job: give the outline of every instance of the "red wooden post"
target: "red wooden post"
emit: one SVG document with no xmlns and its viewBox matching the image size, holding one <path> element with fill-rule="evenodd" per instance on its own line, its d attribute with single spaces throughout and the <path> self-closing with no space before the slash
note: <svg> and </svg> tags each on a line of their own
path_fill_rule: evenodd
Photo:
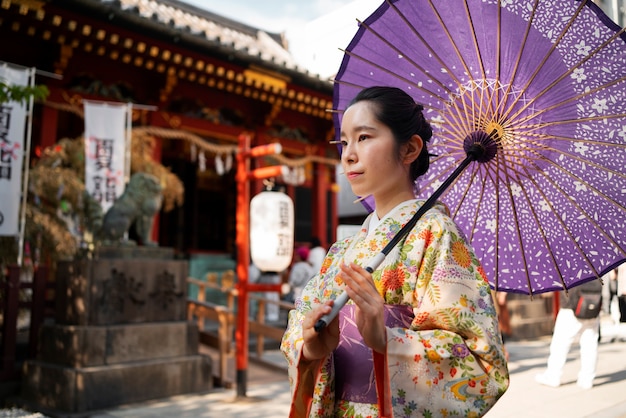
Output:
<svg viewBox="0 0 626 418">
<path fill-rule="evenodd" d="M 249 234 L 250 180 L 278 176 L 281 172 L 281 166 L 264 167 L 250 172 L 250 158 L 262 156 L 281 152 L 280 144 L 275 143 L 256 147 L 250 150 L 250 136 L 246 134 L 239 135 L 238 152 L 236 157 L 237 165 L 236 180 L 237 186 L 236 233 L 237 263 L 236 269 L 238 281 L 237 286 L 238 292 L 236 330 L 235 334 L 236 344 L 236 369 L 237 397 L 245 397 L 247 389 L 247 375 L 249 346 L 248 342 L 249 332 L 249 291 L 275 290 L 280 291 L 280 285 L 252 285 L 248 283 L 250 256 Z"/>
<path fill-rule="evenodd" d="M 321 241 L 323 246 L 327 246 L 329 242 L 328 225 L 327 197 L 328 185 L 328 170 L 323 164 L 314 164 L 314 171 L 315 173 L 313 185 L 313 202 L 315 210 L 313 212 L 314 216 L 313 221 L 313 226 L 312 235 L 318 237 Z"/>
<path fill-rule="evenodd" d="M 239 149 L 236 157 L 237 165 L 236 177 L 237 189 L 236 230 L 237 265 L 236 269 L 238 281 L 237 280 L 238 296 L 237 323 L 235 335 L 236 341 L 236 370 L 237 396 L 246 396 L 247 382 L 248 338 L 248 295 L 247 290 L 249 267 L 249 212 L 250 188 L 247 177 L 250 165 L 248 154 L 250 146 L 250 137 L 243 133 L 239 138 Z"/>
</svg>

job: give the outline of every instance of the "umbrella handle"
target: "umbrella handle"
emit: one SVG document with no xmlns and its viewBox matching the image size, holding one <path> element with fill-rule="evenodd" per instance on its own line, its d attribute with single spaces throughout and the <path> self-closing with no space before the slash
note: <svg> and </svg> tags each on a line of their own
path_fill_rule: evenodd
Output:
<svg viewBox="0 0 626 418">
<path fill-rule="evenodd" d="M 337 315 L 341 309 L 348 302 L 349 296 L 345 290 L 335 299 L 330 313 L 326 314 L 319 319 L 314 326 L 315 331 L 319 332 L 329 324 Z M 366 267 L 366 269 L 369 273 L 373 273 L 376 268 L 381 264 L 384 259 L 386 255 L 384 252 L 379 252 L 372 260 L 369 266 Z"/>
</svg>

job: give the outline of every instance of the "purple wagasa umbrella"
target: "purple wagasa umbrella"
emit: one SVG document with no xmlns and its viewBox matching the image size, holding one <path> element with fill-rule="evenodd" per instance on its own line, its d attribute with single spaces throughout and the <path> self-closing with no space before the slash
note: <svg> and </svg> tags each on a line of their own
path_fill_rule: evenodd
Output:
<svg viewBox="0 0 626 418">
<path fill-rule="evenodd" d="M 466 157 L 463 141 L 478 130 L 493 135 L 498 146 L 497 156 L 487 163 L 471 162 L 440 196 L 476 251 L 494 289 L 531 294 L 567 289 L 600 276 L 626 261 L 626 34 L 589 0 L 449 0 L 445 1 L 399 0 L 384 2 L 360 27 L 347 49 L 335 81 L 334 102 L 336 129 L 339 133 L 342 112 L 360 89 L 378 84 L 402 88 L 422 104 L 435 132 L 428 150 L 434 154 L 429 172 L 419 180 L 420 197 L 428 198 Z"/>
</svg>

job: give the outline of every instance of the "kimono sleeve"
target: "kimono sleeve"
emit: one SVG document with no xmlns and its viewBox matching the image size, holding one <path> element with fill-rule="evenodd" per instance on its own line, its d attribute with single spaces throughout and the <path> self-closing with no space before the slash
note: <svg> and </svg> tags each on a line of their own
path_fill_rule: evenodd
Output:
<svg viewBox="0 0 626 418">
<path fill-rule="evenodd" d="M 296 299 L 295 308 L 289 312 L 288 324 L 281 342 L 281 349 L 288 363 L 288 372 L 292 394 L 292 402 L 290 416 L 297 417 L 311 416 L 316 417 L 332 416 L 335 403 L 334 382 L 334 366 L 332 354 L 323 359 L 315 361 L 308 361 L 302 358 L 303 339 L 302 334 L 302 322 L 306 314 L 312 307 L 338 295 L 343 290 L 335 285 L 333 279 L 336 275 L 337 266 L 332 263 L 334 257 L 341 253 L 342 245 L 336 243 L 328 254 L 319 273 L 309 280 L 304 288 L 300 299 Z"/>
</svg>

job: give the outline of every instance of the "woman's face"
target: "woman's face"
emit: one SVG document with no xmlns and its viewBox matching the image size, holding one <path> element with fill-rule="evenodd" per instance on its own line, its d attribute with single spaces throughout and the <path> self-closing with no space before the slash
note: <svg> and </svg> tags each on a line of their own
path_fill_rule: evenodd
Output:
<svg viewBox="0 0 626 418">
<path fill-rule="evenodd" d="M 375 199 L 377 214 L 381 216 L 397 204 L 413 197 L 413 185 L 409 176 L 410 163 L 403 162 L 398 155 L 398 149 L 392 133 L 389 127 L 383 124 L 377 119 L 373 110 L 373 103 L 362 101 L 354 104 L 345 111 L 342 119 L 341 132 L 342 151 L 341 160 L 344 173 L 351 185 L 353 192 L 358 196 L 365 196 L 372 195 Z"/>
</svg>

